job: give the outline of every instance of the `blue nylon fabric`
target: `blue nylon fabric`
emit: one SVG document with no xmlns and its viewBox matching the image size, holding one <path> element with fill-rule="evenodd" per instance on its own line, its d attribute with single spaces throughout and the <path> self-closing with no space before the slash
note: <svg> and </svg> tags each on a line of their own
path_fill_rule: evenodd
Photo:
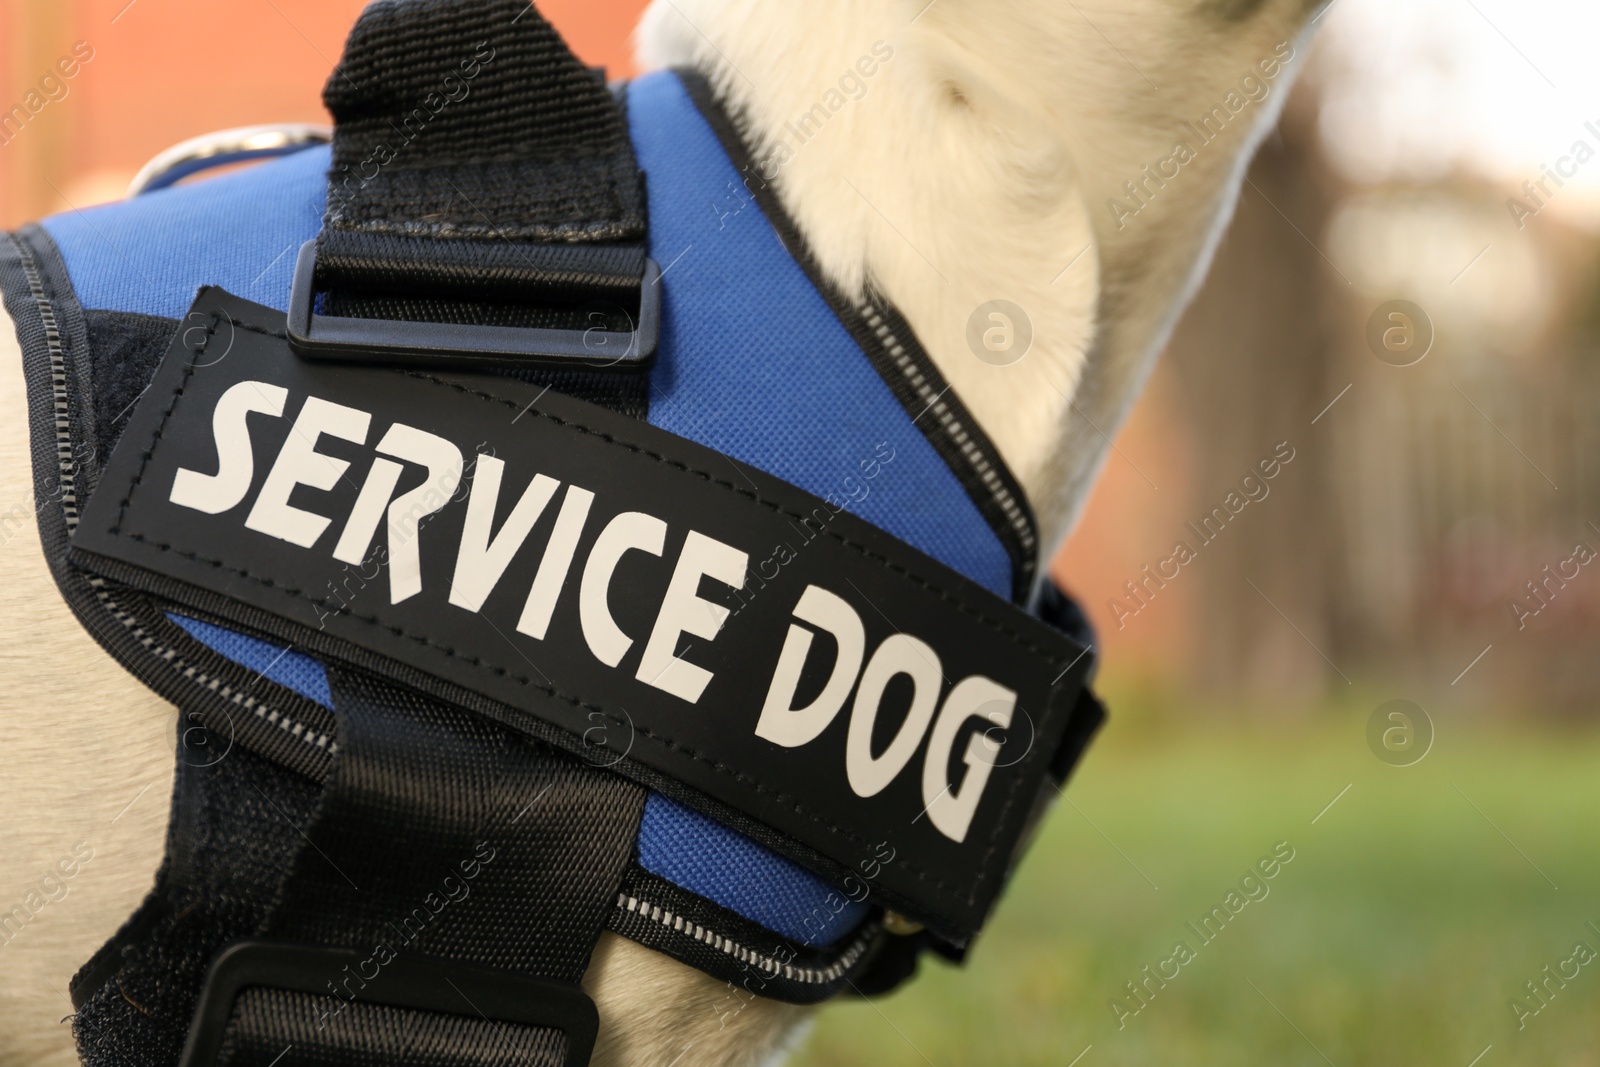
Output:
<svg viewBox="0 0 1600 1067">
<path fill-rule="evenodd" d="M 864 353 L 783 245 L 676 76 L 663 71 L 634 80 L 628 92 L 628 113 L 636 155 L 648 176 L 651 255 L 665 271 L 661 347 L 651 376 L 650 423 L 724 452 L 824 498 L 847 500 L 866 492 L 849 510 L 1009 600 L 1012 576 L 1009 556 L 957 479 L 908 416 Z M 891 444 L 896 458 L 868 482 L 858 467 L 880 441 Z"/>
<path fill-rule="evenodd" d="M 230 660 L 318 704 L 331 710 L 332 702 L 325 666 L 317 659 L 286 647 L 207 622 L 168 612 L 167 617 L 197 641 Z"/>
<path fill-rule="evenodd" d="M 68 267 L 79 302 L 85 309 L 123 311 L 182 318 L 202 285 L 218 285 L 239 296 L 286 312 L 297 249 L 320 231 L 330 154 L 326 147 L 303 150 L 285 158 L 218 177 L 173 187 L 114 204 L 65 213 L 43 220 Z"/>
<path fill-rule="evenodd" d="M 636 153 L 648 179 L 652 255 L 665 271 L 661 346 L 651 378 L 650 423 L 756 466 L 820 496 L 848 502 L 851 511 L 1006 598 L 1012 574 L 1008 554 L 953 474 L 906 414 L 868 359 L 782 244 L 675 75 L 663 72 L 638 79 L 630 87 L 628 112 Z M 319 147 L 246 170 L 43 221 L 68 266 L 78 300 L 86 308 L 182 317 L 201 285 L 218 285 L 244 298 L 285 311 L 297 248 L 321 229 L 329 151 Z M 792 939 L 825 947 L 851 931 L 867 911 L 852 902 L 835 915 L 839 894 L 827 883 L 723 825 L 652 793 L 641 825 L 639 848 L 644 869 Z M 260 670 L 282 648 L 194 620 L 174 620 L 226 658 Z M 281 662 L 273 668 L 287 687 L 327 705 L 326 681 Z M 884 441 L 895 456 L 868 480 L 860 467 Z"/>
<path fill-rule="evenodd" d="M 752 842 L 749 838 L 663 796 L 652 792 L 647 799 L 639 840 L 640 866 L 668 881 L 692 890 L 799 944 L 815 947 L 830 946 L 855 928 L 870 910 L 867 904 L 851 901 L 844 892 L 822 885 L 807 870 Z M 825 891 L 819 896 L 814 889 L 819 885 Z"/>
</svg>

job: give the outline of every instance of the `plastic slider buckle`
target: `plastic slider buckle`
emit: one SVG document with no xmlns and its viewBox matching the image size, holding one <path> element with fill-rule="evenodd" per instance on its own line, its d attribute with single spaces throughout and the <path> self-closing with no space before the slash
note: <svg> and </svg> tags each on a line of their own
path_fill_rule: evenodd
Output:
<svg viewBox="0 0 1600 1067">
<path fill-rule="evenodd" d="M 641 284 L 638 320 L 631 332 L 594 328 L 566 330 L 389 320 L 315 315 L 316 240 L 301 245 L 291 288 L 287 329 L 289 346 L 301 357 L 314 360 L 454 367 L 465 369 L 534 367 L 639 370 L 649 366 L 656 354 L 660 330 L 660 268 L 647 258 Z"/>
<path fill-rule="evenodd" d="M 598 1012 L 591 999 L 577 985 L 449 962 L 411 957 L 398 957 L 389 961 L 355 996 L 354 1002 L 422 1010 L 563 1031 L 567 1040 L 565 1067 L 588 1067 L 598 1029 Z M 265 987 L 333 999 L 341 1008 L 350 1001 L 329 991 L 348 966 L 355 975 L 370 958 L 357 950 L 266 942 L 237 942 L 222 951 L 209 969 L 178 1067 L 214 1067 L 239 994 L 249 987 Z"/>
</svg>

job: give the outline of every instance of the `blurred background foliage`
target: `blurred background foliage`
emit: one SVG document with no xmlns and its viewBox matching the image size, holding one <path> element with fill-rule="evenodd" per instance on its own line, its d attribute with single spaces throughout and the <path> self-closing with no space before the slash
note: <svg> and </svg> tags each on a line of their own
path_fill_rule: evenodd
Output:
<svg viewBox="0 0 1600 1067">
<path fill-rule="evenodd" d="M 1111 690 L 1119 711 L 1132 711 L 1146 729 L 1108 731 L 1073 783 L 963 969 L 927 962 L 919 979 L 881 1001 L 838 1001 L 824 1011 L 798 1062 L 806 1067 L 1019 1064 L 1088 1067 L 1267 1067 L 1410 1067 L 1414 1065 L 1588 1067 L 1600 1061 L 1600 965 L 1591 962 L 1542 1006 L 1524 987 L 1559 969 L 1579 940 L 1600 952 L 1599 860 L 1589 847 L 1600 790 L 1593 736 L 1556 726 L 1533 734 L 1499 724 L 1442 733 L 1426 760 L 1405 769 L 1380 764 L 1364 747 L 1365 722 L 1379 694 L 1366 692 L 1318 708 L 1314 723 L 1287 721 L 1272 707 L 1241 723 L 1236 708 L 1203 707 L 1182 723 L 1128 691 Z M 1280 841 L 1294 848 L 1294 858 L 1207 945 L 1193 930 Z M 1146 966 L 1159 978 L 1180 939 L 1196 954 L 1165 984 L 1147 981 Z M 1537 1010 L 1520 1030 L 1511 997 Z"/>
<path fill-rule="evenodd" d="M 1572 163 L 1577 141 L 1600 151 L 1600 11 L 1569 0 L 1335 0 L 1279 124 L 1256 160 L 1211 272 L 1125 427 L 1081 523 L 1054 566 L 1097 621 L 1112 719 L 964 971 L 929 963 L 923 979 L 887 1000 L 831 1006 L 801 1051 L 804 1064 L 1480 1064 L 1600 1064 L 1600 968 L 1588 967 L 1541 1002 L 1526 988 L 1582 941 L 1600 950 L 1595 838 L 1600 565 L 1561 570 L 1581 546 L 1600 547 L 1600 160 Z M 318 96 L 360 0 L 9 0 L 0 10 L 0 108 L 23 100 L 80 40 L 93 53 L 20 130 L 0 133 L 0 225 L 116 199 L 149 156 L 208 129 L 262 122 L 327 120 Z M 1126 988 L 1279 840 L 1296 848 L 1296 860 L 1137 1015 L 1119 1020 L 1110 1003 L 1134 1004 Z M 631 74 L 629 34 L 643 0 L 545 0 L 540 5 L 590 63 Z M 1177 578 L 1158 588 L 1142 576 L 1282 441 L 1297 457 Z M 1413 700 L 1433 720 L 1434 748 L 1413 767 L 1387 766 L 1367 749 L 1367 718 L 1389 699 Z M 1395 298 L 1421 306 L 1434 336 L 1426 358 L 1407 368 L 1380 362 L 1367 342 L 1369 318 Z M 1541 1010 L 1519 1029 L 1513 999 Z"/>
</svg>

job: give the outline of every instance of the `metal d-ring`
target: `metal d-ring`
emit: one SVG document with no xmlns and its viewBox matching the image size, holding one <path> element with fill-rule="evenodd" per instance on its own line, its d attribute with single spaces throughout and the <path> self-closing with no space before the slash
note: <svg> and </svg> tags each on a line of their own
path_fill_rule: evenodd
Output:
<svg viewBox="0 0 1600 1067">
<path fill-rule="evenodd" d="M 162 189 L 203 170 L 232 163 L 280 156 L 330 142 L 333 130 L 330 126 L 316 124 L 275 124 L 234 128 L 212 132 L 184 141 L 161 152 L 147 163 L 130 183 L 128 196 L 132 197 Z"/>
</svg>

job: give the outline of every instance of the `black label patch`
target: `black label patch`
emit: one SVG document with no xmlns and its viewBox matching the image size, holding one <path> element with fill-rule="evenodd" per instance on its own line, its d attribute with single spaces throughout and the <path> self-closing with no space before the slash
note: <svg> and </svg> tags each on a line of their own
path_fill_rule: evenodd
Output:
<svg viewBox="0 0 1600 1067">
<path fill-rule="evenodd" d="M 714 451 L 595 406 L 502 377 L 442 375 L 303 361 L 286 347 L 283 315 L 213 289 L 202 291 L 116 448 L 74 536 L 73 560 L 138 585 L 435 693 L 467 691 L 561 728 L 572 745 L 605 746 L 621 773 L 686 785 L 673 794 L 725 815 L 727 806 L 804 847 L 786 850 L 835 878 L 849 870 L 883 902 L 958 937 L 976 931 L 994 900 L 1042 790 L 1090 661 L 1083 647 L 835 505 Z"/>
</svg>

